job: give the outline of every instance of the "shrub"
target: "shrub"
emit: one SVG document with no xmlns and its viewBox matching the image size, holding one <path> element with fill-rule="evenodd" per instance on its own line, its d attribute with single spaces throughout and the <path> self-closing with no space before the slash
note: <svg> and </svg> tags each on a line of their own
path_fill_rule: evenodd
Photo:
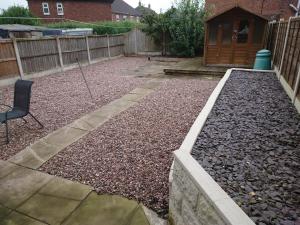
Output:
<svg viewBox="0 0 300 225">
<path fill-rule="evenodd" d="M 201 52 L 202 52 L 204 44 L 204 22 L 206 15 L 206 10 L 205 12 L 203 1 L 199 0 L 182 0 L 176 4 L 176 7 L 173 7 L 164 14 L 156 15 L 149 15 L 145 17 L 142 21 L 144 25 L 143 31 L 150 35 L 158 42 L 163 42 L 162 46 L 166 46 L 166 40 L 168 40 L 168 46 L 172 54 L 178 56 L 192 57 Z M 164 49 L 167 47 L 163 47 Z"/>
<path fill-rule="evenodd" d="M 92 28 L 94 33 L 99 35 L 110 34 L 116 34 L 128 32 L 137 26 L 141 26 L 138 23 L 130 21 L 124 21 L 120 22 L 105 22 L 89 23 L 69 22 L 62 22 L 50 24 L 45 25 L 51 28 L 74 29 L 75 28 Z"/>
<path fill-rule="evenodd" d="M 35 19 L 34 20 L 34 16 L 30 13 L 29 9 L 21 6 L 12 6 L 5 10 L 3 10 L 3 11 L 0 15 L 0 24 L 15 24 L 34 25 L 38 25 L 40 24 L 39 20 Z M 20 19 L 17 18 L 13 19 L 1 18 L 2 17 L 20 17 L 31 18 L 33 19 L 24 19 L 20 18 Z"/>
</svg>

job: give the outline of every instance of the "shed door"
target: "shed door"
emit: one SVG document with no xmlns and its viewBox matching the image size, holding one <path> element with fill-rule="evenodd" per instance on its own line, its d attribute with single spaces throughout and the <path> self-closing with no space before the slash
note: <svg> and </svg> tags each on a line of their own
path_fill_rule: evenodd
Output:
<svg viewBox="0 0 300 225">
<path fill-rule="evenodd" d="M 232 55 L 232 64 L 246 65 L 249 64 L 249 60 L 248 49 L 250 47 L 248 43 L 250 42 L 249 38 L 252 37 L 252 27 L 251 23 L 249 19 L 239 19 L 241 20 L 236 20 L 234 23 L 234 28 L 232 38 L 232 50 L 233 48 Z"/>
</svg>

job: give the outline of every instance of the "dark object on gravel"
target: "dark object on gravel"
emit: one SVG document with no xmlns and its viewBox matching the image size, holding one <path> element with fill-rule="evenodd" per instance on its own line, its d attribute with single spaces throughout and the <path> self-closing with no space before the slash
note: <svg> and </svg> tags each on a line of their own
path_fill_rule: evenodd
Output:
<svg viewBox="0 0 300 225">
<path fill-rule="evenodd" d="M 300 203 L 299 192 L 300 188 L 299 177 L 300 129 L 300 117 L 274 74 L 234 71 L 225 85 L 210 115 L 193 148 L 192 155 L 216 181 L 252 219 L 257 224 L 296 224 L 300 216 Z"/>
<path fill-rule="evenodd" d="M 24 80 L 17 80 L 15 84 L 14 95 L 14 103 L 13 107 L 7 106 L 12 109 L 4 113 L 0 113 L 0 123 L 5 123 L 6 129 L 6 144 L 10 143 L 9 142 L 9 138 L 8 121 L 21 118 L 22 119 L 27 123 L 27 121 L 23 118 L 29 114 L 40 126 L 42 128 L 44 127 L 43 126 L 35 116 L 29 111 L 30 107 L 31 92 L 31 88 L 33 83 L 32 81 Z"/>
</svg>

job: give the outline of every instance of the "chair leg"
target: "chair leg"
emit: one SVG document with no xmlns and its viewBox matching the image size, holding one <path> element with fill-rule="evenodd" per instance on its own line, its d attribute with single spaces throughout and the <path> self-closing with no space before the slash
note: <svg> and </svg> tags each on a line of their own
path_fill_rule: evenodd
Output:
<svg viewBox="0 0 300 225">
<path fill-rule="evenodd" d="M 39 120 L 31 113 L 29 111 L 29 113 L 34 120 L 39 124 L 41 128 L 44 128 L 43 124 L 41 124 Z"/>
<path fill-rule="evenodd" d="M 28 122 L 26 119 L 22 118 L 21 118 L 24 122 L 26 125 Z"/>
<path fill-rule="evenodd" d="M 9 135 L 8 126 L 8 122 L 6 119 L 5 123 L 6 127 L 6 144 L 9 144 Z"/>
</svg>

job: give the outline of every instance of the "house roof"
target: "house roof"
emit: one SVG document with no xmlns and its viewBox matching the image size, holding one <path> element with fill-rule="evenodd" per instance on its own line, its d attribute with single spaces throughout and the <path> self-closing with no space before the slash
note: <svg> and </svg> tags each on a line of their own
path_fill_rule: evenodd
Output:
<svg viewBox="0 0 300 225">
<path fill-rule="evenodd" d="M 115 13 L 125 14 L 133 16 L 141 16 L 141 13 L 122 0 L 114 0 L 113 4 L 111 5 L 112 9 L 112 12 Z"/>
<path fill-rule="evenodd" d="M 238 8 L 251 14 L 256 15 L 256 16 L 261 18 L 265 20 L 268 20 L 268 18 L 262 15 L 256 13 L 237 4 L 236 5 L 229 7 L 231 8 L 223 9 L 225 10 L 218 12 L 220 13 L 215 14 L 212 16 L 206 19 L 206 23 L 207 22 L 227 12 L 233 9 Z"/>
<path fill-rule="evenodd" d="M 156 12 L 150 8 L 140 5 L 137 7 L 136 6 L 136 10 L 140 12 L 141 15 L 155 14 Z"/>
</svg>

